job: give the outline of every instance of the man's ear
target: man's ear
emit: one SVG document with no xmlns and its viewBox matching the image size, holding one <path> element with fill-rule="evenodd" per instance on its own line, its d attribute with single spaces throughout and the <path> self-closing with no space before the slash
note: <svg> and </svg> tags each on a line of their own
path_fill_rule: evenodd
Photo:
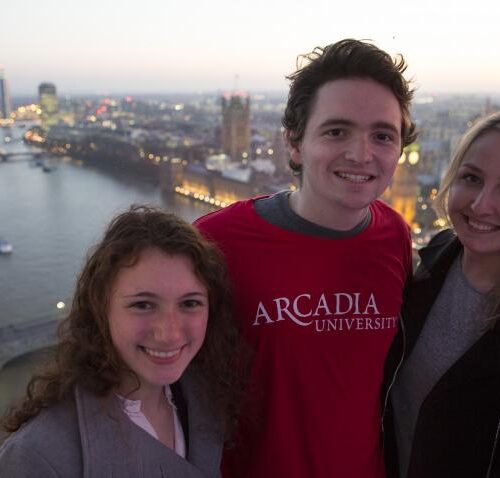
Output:
<svg viewBox="0 0 500 478">
<path fill-rule="evenodd" d="M 285 130 L 283 133 L 284 142 L 290 158 L 293 162 L 297 164 L 301 164 L 300 142 L 293 141 L 291 138 L 292 134 L 290 130 Z"/>
</svg>

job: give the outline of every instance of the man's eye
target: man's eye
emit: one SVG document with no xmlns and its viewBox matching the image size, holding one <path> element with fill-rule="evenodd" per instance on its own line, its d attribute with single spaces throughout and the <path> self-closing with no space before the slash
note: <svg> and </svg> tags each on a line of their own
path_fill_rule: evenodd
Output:
<svg viewBox="0 0 500 478">
<path fill-rule="evenodd" d="M 385 133 L 379 133 L 375 135 L 377 139 L 378 140 L 382 142 L 389 142 L 393 141 L 393 136 L 389 134 Z"/>
<path fill-rule="evenodd" d="M 335 128 L 327 131 L 326 133 L 328 136 L 337 137 L 342 136 L 344 132 L 343 131 L 343 130 L 339 128 Z"/>
</svg>

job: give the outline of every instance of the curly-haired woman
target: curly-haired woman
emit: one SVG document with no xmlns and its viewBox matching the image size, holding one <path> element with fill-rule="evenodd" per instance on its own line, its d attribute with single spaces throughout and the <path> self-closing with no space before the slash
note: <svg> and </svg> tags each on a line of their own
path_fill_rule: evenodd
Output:
<svg viewBox="0 0 500 478">
<path fill-rule="evenodd" d="M 187 478 L 219 476 L 219 467 L 223 444 L 235 421 L 241 380 L 240 366 L 235 349 L 238 339 L 230 314 L 226 273 L 218 251 L 191 226 L 175 216 L 152 208 L 136 206 L 116 217 L 109 226 L 102 240 L 89 256 L 78 280 L 70 314 L 60 326 L 60 340 L 51 363 L 29 383 L 26 397 L 2 419 L 3 428 L 11 434 L 0 449 L 0 477 L 148 477 L 177 476 Z"/>
</svg>

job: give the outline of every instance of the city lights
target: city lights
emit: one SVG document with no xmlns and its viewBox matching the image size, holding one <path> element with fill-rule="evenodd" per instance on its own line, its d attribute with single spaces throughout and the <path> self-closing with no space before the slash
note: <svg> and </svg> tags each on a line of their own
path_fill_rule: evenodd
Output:
<svg viewBox="0 0 500 478">
<path fill-rule="evenodd" d="M 29 121 L 36 124 L 24 132 L 24 142 L 61 156 L 70 157 L 82 164 L 92 160 L 101 165 L 108 162 L 139 177 L 148 177 L 166 194 L 182 195 L 194 201 L 216 207 L 222 207 L 244 198 L 286 189 L 297 191 L 297 183 L 291 179 L 281 121 L 284 105 L 281 97 L 237 91 L 227 92 L 220 96 L 209 94 L 178 97 L 144 99 L 112 96 L 80 99 L 58 99 L 54 83 L 41 83 L 39 89 L 39 103 L 18 105 L 12 111 L 8 122 Z M 415 243 L 419 244 L 437 229 L 444 227 L 432 208 L 442 173 L 446 168 L 452 143 L 482 111 L 497 108 L 488 101 L 481 103 L 473 98 L 456 105 L 432 96 L 432 101 L 419 101 L 419 140 L 405 147 L 398 160 L 398 164 L 389 188 L 383 193 L 383 199 L 399 212 L 411 227 Z M 11 137 L 7 134 L 3 144 L 10 145 Z"/>
<path fill-rule="evenodd" d="M 408 156 L 408 162 L 412 165 L 416 165 L 419 160 L 419 153 L 416 151 L 411 151 Z"/>
<path fill-rule="evenodd" d="M 206 194 L 197 192 L 177 185 L 174 189 L 176 193 L 184 196 L 189 197 L 195 200 L 213 205 L 217 207 L 223 208 L 235 202 L 235 200 L 225 199 L 227 200 L 221 200 L 217 198 L 212 197 Z"/>
</svg>

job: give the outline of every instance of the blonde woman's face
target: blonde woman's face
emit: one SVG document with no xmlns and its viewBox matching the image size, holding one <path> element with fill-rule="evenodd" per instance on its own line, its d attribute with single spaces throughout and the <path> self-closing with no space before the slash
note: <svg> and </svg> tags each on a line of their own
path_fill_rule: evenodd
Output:
<svg viewBox="0 0 500 478">
<path fill-rule="evenodd" d="M 450 187 L 448 205 L 448 213 L 458 236 L 466 249 L 470 252 L 480 254 L 490 254 L 494 256 L 500 256 L 500 132 L 493 131 L 485 134 L 474 141 L 464 156 L 455 178 Z"/>
</svg>

